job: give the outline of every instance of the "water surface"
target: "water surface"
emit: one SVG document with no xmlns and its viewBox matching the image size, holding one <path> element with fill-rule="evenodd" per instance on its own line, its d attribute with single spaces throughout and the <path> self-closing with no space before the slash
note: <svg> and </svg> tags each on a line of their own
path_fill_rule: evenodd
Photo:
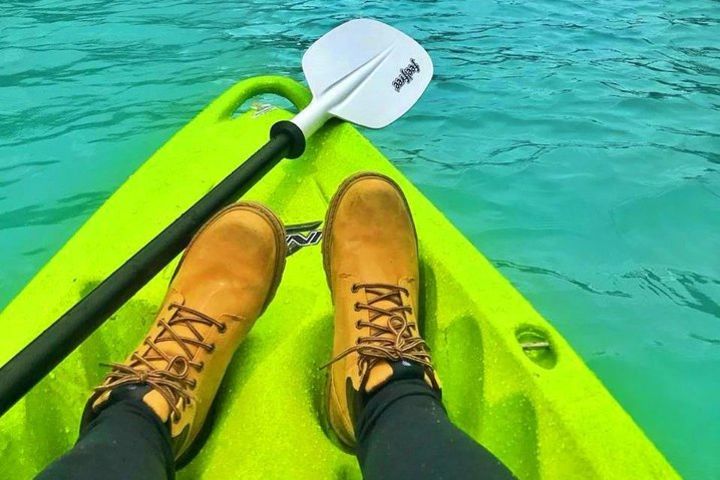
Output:
<svg viewBox="0 0 720 480">
<path fill-rule="evenodd" d="M 677 468 L 690 479 L 720 478 L 720 304 L 720 114 L 720 3 L 711 0 L 574 2 L 570 1 L 342 1 L 330 3 L 313 0 L 279 3 L 259 1 L 4 1 L 0 13 L 0 305 L 4 305 L 103 201 L 162 143 L 213 98 L 242 77 L 270 73 L 301 78 L 300 53 L 319 35 L 346 19 L 368 15 L 393 24 L 419 40 L 435 59 L 436 77 L 425 97 L 404 119 L 386 130 L 367 132 L 373 141 L 436 203 L 566 337 Z"/>
</svg>

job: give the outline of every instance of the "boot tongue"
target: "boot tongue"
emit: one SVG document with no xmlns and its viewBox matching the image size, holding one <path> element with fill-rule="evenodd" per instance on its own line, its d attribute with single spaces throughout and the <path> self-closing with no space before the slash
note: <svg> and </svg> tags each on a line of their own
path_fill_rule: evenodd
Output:
<svg viewBox="0 0 720 480">
<path fill-rule="evenodd" d="M 366 304 L 378 309 L 390 312 L 403 306 L 402 293 L 398 292 L 392 294 L 382 300 L 374 300 L 390 293 L 388 289 L 382 289 L 368 288 L 366 291 Z M 403 311 L 398 311 L 392 315 L 379 314 L 372 310 L 368 310 L 368 320 L 374 318 L 371 323 L 384 327 L 389 326 L 390 321 L 393 316 L 397 316 L 403 318 L 407 318 Z M 393 338 L 394 335 L 390 333 L 384 333 L 382 337 Z M 380 332 L 376 329 L 371 329 L 371 334 L 376 334 Z"/>
<path fill-rule="evenodd" d="M 176 356 L 186 357 L 189 361 L 195 356 L 200 348 L 203 348 L 192 343 L 175 340 L 175 337 L 194 340 L 205 343 L 210 330 L 214 326 L 201 323 L 200 317 L 184 310 L 178 310 L 171 318 L 171 329 L 174 336 L 166 329 L 156 338 L 155 343 L 170 359 Z M 168 368 L 167 362 L 163 360 L 154 360 L 150 362 L 157 368 Z M 175 364 L 175 371 L 181 370 L 181 365 Z M 188 319 L 184 322 L 178 322 L 182 319 Z"/>
<path fill-rule="evenodd" d="M 362 383 L 366 392 L 371 393 L 392 380 L 417 379 L 425 381 L 431 388 L 439 388 L 437 381 L 430 377 L 425 368 L 422 364 L 404 359 L 397 360 L 389 359 L 377 361 L 370 370 L 366 372 Z M 380 314 L 372 310 L 368 310 L 368 319 L 373 318 L 370 323 L 380 326 L 393 328 L 397 333 L 391 332 L 384 332 L 376 328 L 369 327 L 370 336 L 376 335 L 380 338 L 386 338 L 396 341 L 398 336 L 402 335 L 408 340 L 417 335 L 417 330 L 411 330 L 407 323 L 404 328 L 397 320 L 391 320 L 396 316 L 409 321 L 414 320 L 412 314 L 400 310 L 390 315 Z M 406 305 L 403 293 L 399 290 L 389 295 L 395 287 L 391 284 L 386 287 L 380 288 L 369 287 L 365 289 L 366 303 L 376 309 L 391 312 Z M 381 300 L 375 299 L 387 296 Z"/>
<path fill-rule="evenodd" d="M 399 373 L 402 369 L 403 365 L 412 366 L 416 364 L 401 360 L 402 361 L 380 360 L 366 374 L 365 390 L 369 393 L 383 385 L 394 378 L 396 369 Z M 387 289 L 382 289 L 370 288 L 366 290 L 366 296 L 367 304 L 379 309 L 390 311 L 399 307 L 403 306 L 403 302 L 402 293 L 398 292 L 394 293 L 383 300 L 374 301 L 375 298 L 386 295 L 391 292 Z M 385 327 L 389 325 L 391 318 L 395 315 L 406 319 L 404 312 L 400 311 L 392 315 L 380 315 L 375 318 L 370 323 Z M 379 329 L 370 328 L 370 335 L 378 335 L 378 337 L 388 338 L 392 340 L 396 340 L 396 335 L 392 333 L 381 333 Z M 377 314 L 373 311 L 368 311 L 368 319 L 372 318 Z M 419 377 L 422 378 L 422 372 Z"/>
<path fill-rule="evenodd" d="M 192 360 L 202 347 L 188 342 L 178 341 L 174 338 L 190 339 L 206 343 L 209 336 L 215 326 L 204 323 L 199 316 L 174 305 L 179 305 L 187 307 L 202 313 L 212 318 L 220 318 L 218 312 L 223 310 L 223 295 L 219 295 L 217 289 L 209 288 L 199 288 L 192 296 L 184 297 L 180 292 L 172 291 L 164 308 L 168 309 L 165 316 L 165 322 L 170 324 L 171 332 L 165 329 L 154 339 L 155 346 L 164 353 L 169 359 L 179 356 Z M 154 369 L 165 370 L 169 368 L 168 362 L 148 347 L 145 357 L 149 356 L 153 359 L 148 361 Z M 176 362 L 172 369 L 179 373 L 184 368 L 182 362 Z M 145 365 L 140 365 L 141 369 L 146 370 Z M 188 321 L 177 321 L 181 319 L 187 319 Z M 211 304 L 214 308 L 206 308 Z M 194 300 L 201 299 L 201 303 Z"/>
</svg>

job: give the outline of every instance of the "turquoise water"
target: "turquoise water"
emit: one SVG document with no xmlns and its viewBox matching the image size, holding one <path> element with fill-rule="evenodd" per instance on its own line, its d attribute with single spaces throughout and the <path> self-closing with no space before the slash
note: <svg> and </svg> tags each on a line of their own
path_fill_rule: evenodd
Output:
<svg viewBox="0 0 720 480">
<path fill-rule="evenodd" d="M 267 72 L 301 78 L 300 54 L 316 38 L 345 19 L 367 15 L 392 23 L 420 41 L 435 59 L 436 79 L 417 107 L 393 127 L 366 133 L 473 241 L 567 338 L 682 474 L 691 479 L 720 478 L 720 304 L 720 127 L 720 4 L 712 1 L 620 1 L 586 2 L 446 1 L 342 2 L 296 1 L 280 6 L 264 2 L 194 1 L 71 1 L 3 2 L 0 17 L 0 305 L 4 305 L 77 228 L 157 147 L 214 97 L 240 78 Z"/>
</svg>

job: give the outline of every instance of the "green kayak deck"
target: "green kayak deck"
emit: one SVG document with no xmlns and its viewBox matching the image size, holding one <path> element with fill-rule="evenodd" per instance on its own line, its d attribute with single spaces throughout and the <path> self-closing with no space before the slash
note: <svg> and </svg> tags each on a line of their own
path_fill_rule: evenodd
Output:
<svg viewBox="0 0 720 480">
<path fill-rule="evenodd" d="M 385 157 L 352 126 L 334 121 L 310 140 L 307 151 L 300 159 L 283 161 L 244 197 L 269 205 L 289 225 L 323 220 L 330 197 L 343 179 L 356 171 L 378 171 L 395 178 L 407 195 L 419 233 L 423 282 L 421 315 L 436 367 L 443 382 L 445 403 L 452 420 L 501 458 L 520 479 L 620 478 L 653 479 L 678 478 L 673 469 L 566 342 L 511 285 Z M 331 358 L 332 308 L 324 277 L 320 246 L 308 246 L 291 255 L 275 300 L 237 352 L 218 397 L 218 413 L 211 435 L 200 454 L 178 474 L 180 479 L 280 478 L 295 479 L 360 479 L 356 459 L 334 444 L 324 427 L 324 397 L 325 371 L 318 368 Z M 1 313 L 0 364 L 5 362 L 186 209 L 266 141 L 271 124 L 291 114 L 281 109 L 253 109 L 234 115 L 239 106 L 258 94 L 272 93 L 284 96 L 300 108 L 310 100 L 306 89 L 292 80 L 276 77 L 259 77 L 242 81 L 223 94 L 178 133 L 121 186 Z M 175 266 L 173 262 L 0 420 L 0 479 L 30 478 L 74 443 L 81 411 L 91 388 L 100 382 L 106 370 L 100 363 L 123 360 L 148 329 Z"/>
</svg>

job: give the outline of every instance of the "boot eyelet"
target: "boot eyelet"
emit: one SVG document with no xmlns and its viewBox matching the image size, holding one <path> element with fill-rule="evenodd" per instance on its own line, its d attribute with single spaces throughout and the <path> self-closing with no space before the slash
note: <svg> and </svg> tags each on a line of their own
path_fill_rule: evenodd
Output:
<svg viewBox="0 0 720 480">
<path fill-rule="evenodd" d="M 354 305 L 354 309 L 355 311 L 359 311 L 360 310 L 359 305 L 360 307 L 360 303 L 358 302 L 357 301 Z"/>
<path fill-rule="evenodd" d="M 204 369 L 205 364 L 204 362 L 200 362 L 197 366 L 197 371 L 200 372 Z"/>
<path fill-rule="evenodd" d="M 208 347 L 207 351 L 210 353 L 214 352 L 215 350 L 215 344 L 210 344 Z"/>
<path fill-rule="evenodd" d="M 351 289 L 352 293 L 357 293 L 358 289 L 358 288 L 357 284 L 353 284 Z"/>
<path fill-rule="evenodd" d="M 197 381 L 195 380 L 193 380 L 191 384 L 190 382 L 190 388 L 191 390 L 195 390 L 195 389 L 197 385 Z"/>
<path fill-rule="evenodd" d="M 355 324 L 356 329 L 358 329 L 358 330 L 362 328 L 361 323 L 360 325 L 361 321 L 362 320 L 357 320 Z"/>
<path fill-rule="evenodd" d="M 227 328 L 228 328 L 227 325 L 228 324 L 222 323 L 219 327 L 218 329 L 220 333 L 222 333 L 226 332 Z"/>
</svg>

